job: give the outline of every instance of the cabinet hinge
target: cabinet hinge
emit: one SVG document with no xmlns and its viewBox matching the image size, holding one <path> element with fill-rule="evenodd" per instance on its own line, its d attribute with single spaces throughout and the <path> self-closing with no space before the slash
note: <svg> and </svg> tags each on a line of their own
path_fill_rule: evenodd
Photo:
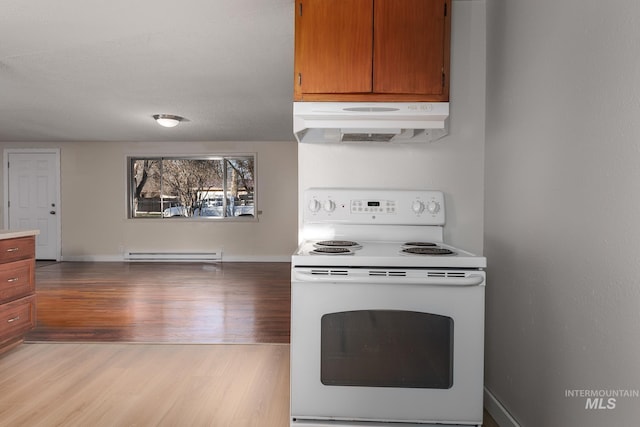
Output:
<svg viewBox="0 0 640 427">
<path fill-rule="evenodd" d="M 442 73 L 442 85 L 443 89 L 445 87 L 446 79 L 446 75 L 444 71 Z"/>
<path fill-rule="evenodd" d="M 447 4 L 445 1 L 444 6 L 444 15 L 446 18 L 447 14 Z"/>
</svg>

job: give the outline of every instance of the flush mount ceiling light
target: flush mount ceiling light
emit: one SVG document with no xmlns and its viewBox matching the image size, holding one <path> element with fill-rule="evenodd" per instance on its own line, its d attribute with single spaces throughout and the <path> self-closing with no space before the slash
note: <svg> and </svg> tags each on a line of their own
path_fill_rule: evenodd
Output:
<svg viewBox="0 0 640 427">
<path fill-rule="evenodd" d="M 180 116 L 167 114 L 156 114 L 152 116 L 160 126 L 167 127 L 173 127 L 177 126 L 180 122 L 184 120 L 184 118 Z"/>
</svg>

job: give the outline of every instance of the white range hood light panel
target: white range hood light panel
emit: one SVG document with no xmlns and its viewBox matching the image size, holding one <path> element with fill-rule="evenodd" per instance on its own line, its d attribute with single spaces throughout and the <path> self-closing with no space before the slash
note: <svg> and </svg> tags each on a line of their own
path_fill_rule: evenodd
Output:
<svg viewBox="0 0 640 427">
<path fill-rule="evenodd" d="M 318 102 L 295 102 L 294 107 L 294 134 L 299 142 L 312 143 L 367 142 L 432 142 L 448 134 L 449 103 L 340 103 Z"/>
<path fill-rule="evenodd" d="M 402 129 L 398 128 L 390 129 L 380 128 L 382 129 L 360 128 L 348 128 L 346 129 L 341 129 L 341 134 L 356 134 L 379 133 L 385 133 L 392 134 L 396 135 L 401 133 Z"/>
</svg>

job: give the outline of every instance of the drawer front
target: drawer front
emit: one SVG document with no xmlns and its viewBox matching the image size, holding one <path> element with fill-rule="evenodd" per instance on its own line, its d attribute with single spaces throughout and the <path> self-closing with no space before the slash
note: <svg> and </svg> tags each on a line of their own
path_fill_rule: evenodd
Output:
<svg viewBox="0 0 640 427">
<path fill-rule="evenodd" d="M 34 328 L 36 323 L 36 296 L 32 295 L 6 304 L 0 305 L 0 343 L 4 342 L 19 336 Z"/>
<path fill-rule="evenodd" d="M 0 240 L 0 263 L 5 263 L 23 259 L 35 258 L 35 236 L 28 236 L 30 237 L 25 237 L 10 239 L 6 239 Z"/>
<path fill-rule="evenodd" d="M 5 264 L 0 264 L 0 303 L 9 301 L 35 293 L 35 261 L 32 259 L 28 259 Z"/>
</svg>

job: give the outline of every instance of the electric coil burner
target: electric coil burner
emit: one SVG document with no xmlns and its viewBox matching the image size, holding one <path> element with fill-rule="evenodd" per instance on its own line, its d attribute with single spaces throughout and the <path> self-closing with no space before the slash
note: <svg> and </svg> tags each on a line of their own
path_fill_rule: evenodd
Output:
<svg viewBox="0 0 640 427">
<path fill-rule="evenodd" d="M 328 240 L 324 241 L 321 241 L 314 244 L 315 246 L 320 247 L 326 246 L 327 247 L 362 247 L 357 242 L 344 240 Z"/>
<path fill-rule="evenodd" d="M 407 248 L 403 248 L 401 252 L 404 254 L 419 255 L 439 256 L 446 255 L 456 255 L 452 250 L 439 247 L 409 247 Z"/>
<path fill-rule="evenodd" d="M 347 240 L 323 240 L 313 244 L 314 249 L 309 252 L 312 255 L 353 255 L 355 250 L 363 248 L 359 243 L 353 241 Z"/>
<path fill-rule="evenodd" d="M 351 427 L 355 426 L 396 427 L 447 425 L 452 426 L 481 426 L 483 410 L 484 304 L 486 259 L 444 243 L 445 201 L 443 193 L 438 191 L 315 188 L 305 191 L 302 209 L 301 244 L 292 257 L 291 308 L 291 427 Z"/>
<path fill-rule="evenodd" d="M 406 242 L 408 243 L 404 243 L 403 248 L 412 247 L 433 247 L 437 246 L 437 244 L 432 242 Z"/>
<path fill-rule="evenodd" d="M 329 246 L 331 247 L 318 247 L 309 252 L 310 254 L 317 255 L 353 255 L 354 253 L 352 250 L 346 247 L 335 247 Z"/>
<path fill-rule="evenodd" d="M 450 255 L 455 255 L 455 252 L 453 250 L 440 247 L 436 243 L 432 242 L 416 241 L 408 242 L 402 245 L 401 254 L 406 255 L 406 254 L 411 255 L 435 256 Z"/>
</svg>

